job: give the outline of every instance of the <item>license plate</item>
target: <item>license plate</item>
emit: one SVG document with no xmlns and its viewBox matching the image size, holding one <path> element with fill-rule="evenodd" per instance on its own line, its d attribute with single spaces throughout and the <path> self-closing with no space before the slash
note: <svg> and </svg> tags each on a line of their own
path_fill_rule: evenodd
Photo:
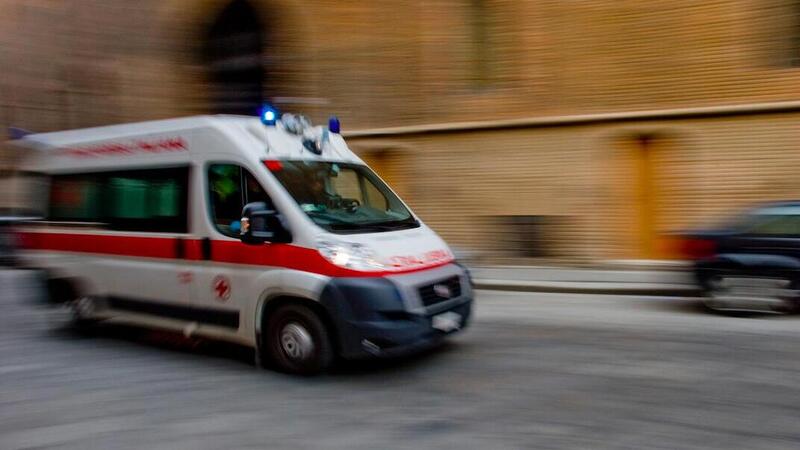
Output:
<svg viewBox="0 0 800 450">
<path fill-rule="evenodd" d="M 461 328 L 462 317 L 460 314 L 450 311 L 452 312 L 446 312 L 432 317 L 432 328 L 445 332 L 455 331 Z"/>
<path fill-rule="evenodd" d="M 776 297 L 778 298 L 792 296 L 793 292 L 790 290 L 791 280 L 774 278 L 725 277 L 720 280 L 719 287 L 723 288 L 728 295 L 733 295 L 757 297 Z"/>
</svg>

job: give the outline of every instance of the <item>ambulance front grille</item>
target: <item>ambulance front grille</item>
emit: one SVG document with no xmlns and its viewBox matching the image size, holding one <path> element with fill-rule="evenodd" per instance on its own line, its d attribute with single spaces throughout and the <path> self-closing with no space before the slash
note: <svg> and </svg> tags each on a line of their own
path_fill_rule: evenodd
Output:
<svg viewBox="0 0 800 450">
<path fill-rule="evenodd" d="M 419 295 L 424 306 L 429 306 L 461 296 L 461 284 L 459 276 L 454 276 L 428 285 L 423 286 L 419 288 Z"/>
</svg>

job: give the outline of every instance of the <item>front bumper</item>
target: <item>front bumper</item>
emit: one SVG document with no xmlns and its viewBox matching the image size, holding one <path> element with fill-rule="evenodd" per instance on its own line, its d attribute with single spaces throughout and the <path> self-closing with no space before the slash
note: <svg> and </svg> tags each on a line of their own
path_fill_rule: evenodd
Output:
<svg viewBox="0 0 800 450">
<path fill-rule="evenodd" d="M 785 312 L 795 310 L 800 302 L 800 271 L 793 268 L 753 264 L 749 266 L 726 264 L 726 261 L 710 260 L 698 262 L 695 267 L 695 275 L 704 295 L 704 303 L 714 310 L 731 311 Z M 748 255 L 755 261 L 757 261 L 752 255 Z"/>
<path fill-rule="evenodd" d="M 347 358 L 356 358 L 369 356 L 390 357 L 416 352 L 438 344 L 442 339 L 467 327 L 470 321 L 473 296 L 468 273 L 456 263 L 443 267 L 417 273 L 377 278 L 333 278 L 323 290 L 321 301 L 328 311 L 333 322 L 340 356 Z M 444 280 L 454 280 L 456 276 L 461 287 L 457 295 L 431 303 L 425 304 L 420 294 L 420 288 L 432 285 Z M 450 326 L 441 326 L 443 317 Z"/>
</svg>

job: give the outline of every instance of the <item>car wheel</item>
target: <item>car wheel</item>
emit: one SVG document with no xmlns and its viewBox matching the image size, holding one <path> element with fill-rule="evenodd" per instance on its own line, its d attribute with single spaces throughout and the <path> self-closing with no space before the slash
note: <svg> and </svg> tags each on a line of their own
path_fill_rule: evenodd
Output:
<svg viewBox="0 0 800 450">
<path fill-rule="evenodd" d="M 271 360 L 278 369 L 285 372 L 304 375 L 313 375 L 322 372 L 328 368 L 333 360 L 333 350 L 327 328 L 316 314 L 308 308 L 298 305 L 288 305 L 279 308 L 268 316 L 264 334 L 265 341 L 263 346 Z"/>
<path fill-rule="evenodd" d="M 721 313 L 726 310 L 720 308 L 718 300 L 716 300 L 712 293 L 706 292 L 701 299 L 702 307 L 706 310 L 710 312 L 717 313 Z"/>
<path fill-rule="evenodd" d="M 77 299 L 57 304 L 49 308 L 45 315 L 47 319 L 48 326 L 53 329 L 69 329 L 79 332 L 89 332 L 98 321 L 92 316 L 94 309 L 94 304 L 92 299 L 88 297 L 82 297 Z"/>
<path fill-rule="evenodd" d="M 720 308 L 721 300 L 717 298 L 725 293 L 720 283 L 721 281 L 720 277 L 715 276 L 706 281 L 705 289 L 701 298 L 702 306 L 708 311 L 718 313 L 724 311 Z"/>
<path fill-rule="evenodd" d="M 96 307 L 94 299 L 89 297 L 81 297 L 70 303 L 70 309 L 71 307 L 72 317 L 71 326 L 77 330 L 82 331 L 90 331 L 99 322 L 94 316 L 95 309 Z"/>
<path fill-rule="evenodd" d="M 784 314 L 797 314 L 800 310 L 800 304 L 797 299 L 786 299 L 779 305 L 777 305 L 771 308 L 775 313 Z"/>
<path fill-rule="evenodd" d="M 705 309 L 712 312 L 725 315 L 747 313 L 763 313 L 792 314 L 798 312 L 798 300 L 778 297 L 771 297 L 775 303 L 761 308 L 742 308 L 732 307 L 726 300 L 727 291 L 721 284 L 718 278 L 709 279 L 702 299 L 702 303 Z"/>
</svg>

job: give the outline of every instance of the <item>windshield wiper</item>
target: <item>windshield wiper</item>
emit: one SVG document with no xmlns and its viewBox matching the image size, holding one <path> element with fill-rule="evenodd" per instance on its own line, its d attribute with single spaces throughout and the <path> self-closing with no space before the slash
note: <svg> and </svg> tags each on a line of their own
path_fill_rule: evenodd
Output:
<svg viewBox="0 0 800 450">
<path fill-rule="evenodd" d="M 333 230 L 338 230 L 357 231 L 361 230 L 368 231 L 392 231 L 407 228 L 414 228 L 419 226 L 419 222 L 413 218 L 400 220 L 395 220 L 371 222 L 351 222 L 329 216 L 323 213 L 309 213 L 329 222 L 326 226 Z"/>
<path fill-rule="evenodd" d="M 349 222 L 342 221 L 340 222 L 334 222 L 326 225 L 332 229 L 341 230 L 359 230 L 365 227 L 361 224 Z"/>
<path fill-rule="evenodd" d="M 309 216 L 316 217 L 332 222 L 330 225 L 349 225 L 353 223 L 348 221 L 332 216 L 328 213 L 313 211 L 307 213 Z"/>
<path fill-rule="evenodd" d="M 367 227 L 381 230 L 382 231 L 389 231 L 393 230 L 402 229 L 408 227 L 414 228 L 420 225 L 418 221 L 413 218 L 407 219 L 364 223 L 360 225 Z"/>
</svg>

